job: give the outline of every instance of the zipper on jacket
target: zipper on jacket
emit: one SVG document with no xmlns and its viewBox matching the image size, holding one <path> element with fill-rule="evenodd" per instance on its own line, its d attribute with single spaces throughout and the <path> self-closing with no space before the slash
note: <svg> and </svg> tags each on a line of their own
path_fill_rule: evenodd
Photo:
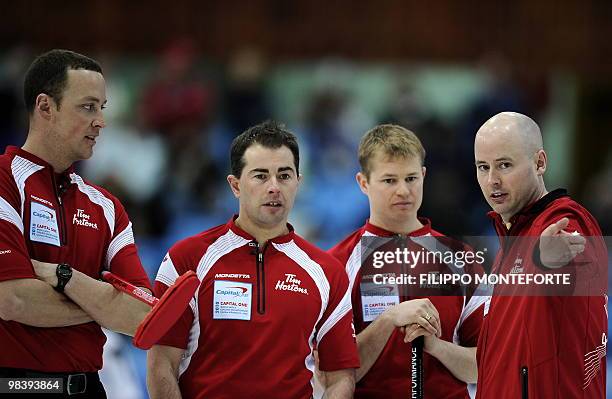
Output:
<svg viewBox="0 0 612 399">
<path fill-rule="evenodd" d="M 263 315 L 265 312 L 265 283 L 264 260 L 263 256 L 265 249 L 265 245 L 262 250 L 257 242 L 255 245 L 256 266 L 257 286 L 257 310 L 258 314 Z"/>
<path fill-rule="evenodd" d="M 397 233 L 392 236 L 402 253 L 407 246 L 408 235 L 404 235 L 400 233 Z M 413 297 L 414 291 L 411 287 L 401 286 L 399 289 L 400 300 L 402 301 L 414 299 Z M 409 273 L 411 274 L 411 271 L 407 271 L 406 265 L 403 261 L 399 266 L 401 275 L 405 275 Z"/>
<path fill-rule="evenodd" d="M 55 177 L 53 170 L 52 172 L 52 180 L 55 194 L 58 201 L 59 207 L 58 212 L 59 210 L 59 215 L 58 219 L 61 220 L 61 228 L 59 225 L 58 227 L 60 230 L 60 244 L 63 246 L 67 244 L 66 235 L 66 229 L 67 231 L 66 223 L 64 215 L 64 209 L 63 205 L 62 196 L 66 190 L 66 187 L 61 183 L 58 191 L 57 183 Z"/>
<path fill-rule="evenodd" d="M 521 368 L 521 379 L 522 395 L 522 399 L 528 399 L 528 367 L 524 366 L 522 367 Z"/>
</svg>

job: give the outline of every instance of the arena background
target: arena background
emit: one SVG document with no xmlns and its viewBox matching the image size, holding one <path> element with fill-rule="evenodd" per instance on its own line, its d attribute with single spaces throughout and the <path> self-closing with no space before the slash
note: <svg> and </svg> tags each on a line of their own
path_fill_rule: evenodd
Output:
<svg viewBox="0 0 612 399">
<path fill-rule="evenodd" d="M 494 234 L 484 214 L 488 209 L 477 186 L 473 161 L 473 137 L 479 125 L 498 111 L 515 110 L 531 116 L 541 125 L 550 162 L 546 180 L 548 188 L 565 187 L 596 215 L 606 236 L 612 232 L 612 23 L 612 3 L 601 1 L 517 1 L 513 2 L 439 1 L 433 2 L 391 1 L 249 1 L 203 2 L 129 1 L 50 2 L 33 1 L 5 2 L 0 33 L 0 150 L 9 144 L 22 145 L 27 125 L 21 98 L 22 76 L 35 55 L 51 48 L 67 48 L 90 55 L 102 62 L 108 86 L 107 128 L 100 135 L 93 159 L 78 166 L 83 175 L 113 191 L 125 204 L 132 219 L 142 259 L 152 279 L 167 248 L 177 240 L 226 221 L 238 207 L 226 183 L 229 142 L 249 125 L 271 118 L 282 121 L 299 136 L 303 159 L 301 168 L 305 178 L 291 220 L 298 232 L 326 249 L 365 221 L 368 203 L 353 180 L 357 169 L 356 150 L 360 136 L 377 122 L 396 122 L 414 130 L 428 149 L 423 215 L 431 218 L 436 229 L 452 235 Z M 131 347 L 127 338 L 112 334 L 105 362 L 105 378 L 110 398 L 145 398 L 145 353 Z"/>
</svg>

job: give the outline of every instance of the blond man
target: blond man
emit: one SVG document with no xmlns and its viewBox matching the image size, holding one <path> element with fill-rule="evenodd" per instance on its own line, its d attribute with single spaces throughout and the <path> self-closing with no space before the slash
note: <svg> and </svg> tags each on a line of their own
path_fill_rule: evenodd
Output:
<svg viewBox="0 0 612 399">
<path fill-rule="evenodd" d="M 361 169 L 355 176 L 360 189 L 369 199 L 370 217 L 364 225 L 329 251 L 345 265 L 352 291 L 352 302 L 361 366 L 357 371 L 356 398 L 405 398 L 410 392 L 412 383 L 410 370 L 411 342 L 418 336 L 425 335 L 424 358 L 425 377 L 424 386 L 427 398 L 468 398 L 468 383 L 475 383 L 477 378 L 476 359 L 476 344 L 482 320 L 482 297 L 438 296 L 409 300 L 392 287 L 387 287 L 392 294 L 385 296 L 383 301 L 372 302 L 366 293 L 373 285 L 365 279 L 366 259 L 362 259 L 362 238 L 367 237 L 396 238 L 408 246 L 415 238 L 444 236 L 433 229 L 430 220 L 417 215 L 423 199 L 423 186 L 426 173 L 424 148 L 415 134 L 400 126 L 387 124 L 377 126 L 367 132 L 360 143 L 359 158 Z M 375 308 L 383 302 L 385 307 Z"/>
</svg>

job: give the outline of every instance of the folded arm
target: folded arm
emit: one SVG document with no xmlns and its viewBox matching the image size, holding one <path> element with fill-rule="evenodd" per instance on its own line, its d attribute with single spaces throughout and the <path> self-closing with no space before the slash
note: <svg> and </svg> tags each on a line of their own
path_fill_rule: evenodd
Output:
<svg viewBox="0 0 612 399">
<path fill-rule="evenodd" d="M 25 278 L 0 282 L 0 318 L 36 327 L 61 327 L 82 324 L 94 320 L 84 310 L 64 295 L 54 290 L 49 284 L 32 278 Z"/>
<path fill-rule="evenodd" d="M 100 325 L 111 330 L 133 336 L 138 326 L 150 311 L 151 307 L 135 298 L 116 289 L 110 284 L 95 279 L 73 268 L 71 277 L 64 289 L 64 293 L 94 319 Z M 56 274 L 57 264 L 45 263 L 32 260 L 34 268 L 38 277 L 52 286 L 57 286 L 57 278 Z"/>
</svg>

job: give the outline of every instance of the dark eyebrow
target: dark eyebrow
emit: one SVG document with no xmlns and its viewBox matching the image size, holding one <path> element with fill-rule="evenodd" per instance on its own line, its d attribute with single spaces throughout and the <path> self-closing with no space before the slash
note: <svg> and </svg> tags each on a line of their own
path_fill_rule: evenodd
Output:
<svg viewBox="0 0 612 399">
<path fill-rule="evenodd" d="M 271 172 L 267 169 L 263 168 L 255 168 L 248 172 L 251 173 L 265 173 L 267 174 Z M 284 167 L 279 167 L 277 173 L 289 171 L 295 173 L 294 169 L 291 167 L 288 166 Z"/>
<path fill-rule="evenodd" d="M 248 172 L 251 173 L 269 173 L 269 171 L 268 169 L 260 168 L 255 168 Z"/>
<path fill-rule="evenodd" d="M 92 96 L 87 96 L 83 98 L 83 101 L 92 101 L 98 103 L 99 103 L 102 101 L 96 97 Z M 107 103 L 107 100 L 106 100 L 102 103 L 105 104 Z"/>
<path fill-rule="evenodd" d="M 398 174 L 386 173 L 380 177 L 381 179 L 394 178 L 398 178 Z M 405 175 L 410 177 L 413 176 L 419 176 L 419 172 L 412 172 Z"/>
</svg>

